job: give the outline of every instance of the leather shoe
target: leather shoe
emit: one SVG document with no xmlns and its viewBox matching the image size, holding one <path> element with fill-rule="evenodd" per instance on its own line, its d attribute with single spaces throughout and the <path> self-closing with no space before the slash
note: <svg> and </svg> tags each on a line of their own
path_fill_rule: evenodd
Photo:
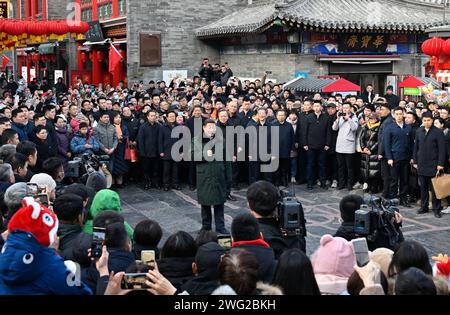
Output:
<svg viewBox="0 0 450 315">
<path fill-rule="evenodd" d="M 421 209 L 417 211 L 417 214 L 425 214 L 429 212 L 429 210 L 427 209 Z"/>
<path fill-rule="evenodd" d="M 237 201 L 237 199 L 233 196 L 230 194 L 228 194 L 226 198 L 227 200 L 232 201 Z"/>
<path fill-rule="evenodd" d="M 175 185 L 174 184 L 173 189 L 177 190 L 181 190 L 181 186 L 179 185 Z"/>
<path fill-rule="evenodd" d="M 166 191 L 166 192 L 170 190 L 170 187 L 166 186 L 164 187 L 164 191 Z"/>
<path fill-rule="evenodd" d="M 434 216 L 437 218 L 442 218 L 442 214 L 441 214 L 440 210 L 436 210 L 438 211 L 432 211 L 434 212 Z"/>
<path fill-rule="evenodd" d="M 324 190 L 328 190 L 328 186 L 325 184 L 321 184 L 321 186 L 320 187 Z"/>
<path fill-rule="evenodd" d="M 309 190 L 313 190 L 313 186 L 312 185 L 308 185 L 307 188 Z"/>
<path fill-rule="evenodd" d="M 230 235 L 230 232 L 228 230 L 224 229 L 222 230 L 216 230 L 217 233 L 223 235 Z"/>
<path fill-rule="evenodd" d="M 193 191 L 196 189 L 195 186 L 190 185 L 189 188 L 192 192 Z"/>
</svg>

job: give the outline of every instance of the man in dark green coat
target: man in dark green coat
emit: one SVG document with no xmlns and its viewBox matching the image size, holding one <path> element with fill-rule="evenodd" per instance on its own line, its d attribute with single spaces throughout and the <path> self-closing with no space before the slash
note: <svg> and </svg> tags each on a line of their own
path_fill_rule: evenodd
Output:
<svg viewBox="0 0 450 315">
<path fill-rule="evenodd" d="M 227 193 L 226 186 L 225 168 L 223 150 L 223 141 L 222 137 L 215 137 L 216 133 L 216 125 L 213 120 L 209 119 L 204 121 L 203 126 L 203 132 L 205 136 L 201 135 L 195 135 L 193 139 L 193 154 L 197 167 L 197 189 L 198 201 L 201 206 L 202 224 L 202 230 L 212 230 L 212 218 L 211 205 L 214 209 L 214 214 L 216 231 L 221 234 L 230 234 L 225 228 L 224 211 L 224 205 Z"/>
</svg>

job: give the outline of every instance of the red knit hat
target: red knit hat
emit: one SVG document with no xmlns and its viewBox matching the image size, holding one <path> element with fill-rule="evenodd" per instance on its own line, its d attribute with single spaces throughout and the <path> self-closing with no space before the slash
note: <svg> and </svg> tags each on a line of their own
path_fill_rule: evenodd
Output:
<svg viewBox="0 0 450 315">
<path fill-rule="evenodd" d="M 56 240 L 59 222 L 55 213 L 44 206 L 38 203 L 31 197 L 25 197 L 22 202 L 24 207 L 14 214 L 8 225 L 8 231 L 11 232 L 18 230 L 31 233 L 41 245 L 48 247 L 53 244 Z"/>
</svg>

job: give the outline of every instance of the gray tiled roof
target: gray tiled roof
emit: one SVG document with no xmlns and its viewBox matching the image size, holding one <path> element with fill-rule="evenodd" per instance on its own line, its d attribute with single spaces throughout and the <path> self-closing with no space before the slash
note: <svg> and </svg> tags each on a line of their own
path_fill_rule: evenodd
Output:
<svg viewBox="0 0 450 315">
<path fill-rule="evenodd" d="M 441 6 L 421 0 L 296 0 L 286 4 L 277 5 L 272 3 L 260 6 L 252 6 L 236 12 L 202 28 L 198 29 L 196 33 L 197 37 L 218 37 L 231 34 L 256 33 L 277 19 L 290 23 L 329 29 L 352 30 L 396 30 L 423 31 L 430 27 L 443 25 L 443 10 Z"/>
<path fill-rule="evenodd" d="M 327 78 L 299 78 L 299 79 L 288 84 L 284 86 L 284 89 L 291 90 L 289 91 L 308 92 L 315 93 L 322 92 L 323 89 L 335 81 L 335 80 Z"/>
<path fill-rule="evenodd" d="M 432 85 L 436 88 L 438 88 L 440 86 L 437 80 L 433 78 L 429 77 L 419 77 L 418 79 L 424 83 L 425 85 L 429 85 L 427 84 L 432 83 Z"/>
</svg>

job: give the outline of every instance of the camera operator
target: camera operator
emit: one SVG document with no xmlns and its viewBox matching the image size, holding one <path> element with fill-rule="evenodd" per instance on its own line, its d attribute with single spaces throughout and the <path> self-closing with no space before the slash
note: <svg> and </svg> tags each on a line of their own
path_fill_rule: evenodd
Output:
<svg viewBox="0 0 450 315">
<path fill-rule="evenodd" d="M 334 237 L 341 237 L 349 241 L 361 237 L 365 237 L 362 235 L 355 234 L 355 212 L 361 209 L 361 205 L 365 204 L 364 200 L 361 196 L 353 194 L 345 196 L 340 202 L 339 208 L 343 222 L 336 232 Z M 367 239 L 369 250 L 372 251 L 378 248 L 388 248 L 393 250 L 395 246 L 390 245 L 390 236 L 386 229 L 378 229 L 374 240 Z M 395 212 L 395 219 L 394 226 L 398 235 L 397 243 L 403 242 L 404 238 L 401 230 L 400 229 L 402 222 L 402 217 L 399 212 Z"/>
<path fill-rule="evenodd" d="M 306 253 L 306 242 L 304 237 L 300 235 L 285 237 L 282 235 L 278 221 L 275 217 L 276 208 L 280 199 L 278 190 L 272 183 L 265 181 L 259 181 L 254 183 L 248 188 L 247 195 L 248 206 L 252 214 L 258 221 L 260 229 L 264 239 L 274 251 L 277 260 L 286 249 L 298 248 Z"/>
</svg>

